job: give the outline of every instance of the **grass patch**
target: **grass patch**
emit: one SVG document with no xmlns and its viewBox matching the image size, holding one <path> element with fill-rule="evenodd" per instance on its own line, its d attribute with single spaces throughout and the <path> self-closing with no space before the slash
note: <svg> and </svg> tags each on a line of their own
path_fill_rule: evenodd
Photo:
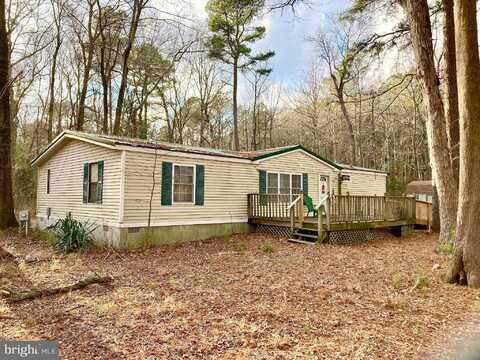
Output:
<svg viewBox="0 0 480 360">
<path fill-rule="evenodd" d="M 454 245 L 451 243 L 447 243 L 445 244 L 439 244 L 437 247 L 437 252 L 440 254 L 445 255 L 449 255 L 453 253 L 454 249 Z"/>
<path fill-rule="evenodd" d="M 246 251 L 248 247 L 247 246 L 245 243 L 241 242 L 237 243 L 235 243 L 234 247 L 235 251 L 242 252 Z"/>
<path fill-rule="evenodd" d="M 473 312 L 480 313 L 480 298 L 477 297 L 477 298 L 473 300 L 471 307 Z"/>
<path fill-rule="evenodd" d="M 33 229 L 30 234 L 33 238 L 38 239 L 47 243 L 48 246 L 53 246 L 55 242 L 56 238 L 55 234 L 51 231 L 38 229 Z"/>
<path fill-rule="evenodd" d="M 417 274 L 415 280 L 414 288 L 418 290 L 425 290 L 431 287 L 431 281 L 430 279 L 427 275 L 423 274 Z"/>
<path fill-rule="evenodd" d="M 416 326 L 413 326 L 412 328 L 412 332 L 415 336 L 419 337 L 423 336 L 423 332 L 422 329 Z"/>
<path fill-rule="evenodd" d="M 408 299 L 404 296 L 399 296 L 392 298 L 388 298 L 386 302 L 384 304 L 384 308 L 392 310 L 398 310 L 406 308 L 408 304 Z"/>
<path fill-rule="evenodd" d="M 145 249 L 147 250 L 144 250 L 143 254 L 144 256 L 148 256 L 152 255 L 152 251 L 149 249 Z"/>
<path fill-rule="evenodd" d="M 392 284 L 394 288 L 394 289 L 399 290 L 405 287 L 405 278 L 403 274 L 401 273 L 394 273 L 392 277 Z"/>
<path fill-rule="evenodd" d="M 108 313 L 117 307 L 116 306 L 113 302 L 108 302 L 106 303 L 98 304 L 95 309 L 98 314 L 101 315 Z"/>
<path fill-rule="evenodd" d="M 275 252 L 275 248 L 270 244 L 266 243 L 268 244 L 262 244 L 259 248 L 262 252 L 266 254 L 270 254 L 274 252 Z"/>
</svg>

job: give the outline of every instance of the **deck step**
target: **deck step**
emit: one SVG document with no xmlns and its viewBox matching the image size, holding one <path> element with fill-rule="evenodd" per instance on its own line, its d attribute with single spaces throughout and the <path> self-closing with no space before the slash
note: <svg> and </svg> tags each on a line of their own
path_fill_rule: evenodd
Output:
<svg viewBox="0 0 480 360">
<path fill-rule="evenodd" d="M 307 241 L 299 239 L 289 238 L 288 241 L 290 242 L 300 243 L 302 244 L 313 245 L 317 244 L 315 242 Z"/>
<path fill-rule="evenodd" d="M 294 237 L 295 236 L 306 238 L 313 239 L 315 242 L 318 238 L 318 235 L 309 234 L 297 232 L 293 233 Z"/>
<path fill-rule="evenodd" d="M 318 233 L 318 232 L 317 228 L 299 227 L 301 228 L 297 228 L 297 231 L 300 232 L 311 232 Z"/>
</svg>

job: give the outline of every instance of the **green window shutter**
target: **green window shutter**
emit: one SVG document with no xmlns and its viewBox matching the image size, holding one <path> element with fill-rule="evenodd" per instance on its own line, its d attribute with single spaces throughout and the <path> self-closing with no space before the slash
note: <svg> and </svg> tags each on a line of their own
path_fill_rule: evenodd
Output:
<svg viewBox="0 0 480 360">
<path fill-rule="evenodd" d="M 262 194 L 266 194 L 267 192 L 267 172 L 264 170 L 259 170 L 259 193 Z"/>
<path fill-rule="evenodd" d="M 161 200 L 161 205 L 172 205 L 172 163 L 170 162 L 162 162 L 162 177 Z"/>
<path fill-rule="evenodd" d="M 88 202 L 89 174 L 89 165 L 88 163 L 84 163 L 83 170 L 83 203 L 87 203 Z"/>
<path fill-rule="evenodd" d="M 303 193 L 306 195 L 308 195 L 308 189 L 309 191 L 308 184 L 308 175 L 307 173 L 303 173 L 303 177 L 302 175 L 303 181 Z"/>
<path fill-rule="evenodd" d="M 204 205 L 204 189 L 205 185 L 204 176 L 204 165 L 196 165 L 195 180 L 195 205 L 200 205 L 200 206 Z"/>
<path fill-rule="evenodd" d="M 98 176 L 97 195 L 97 201 L 98 203 L 102 203 L 103 199 L 103 194 L 104 174 L 104 161 L 99 161 L 98 164 Z"/>
</svg>

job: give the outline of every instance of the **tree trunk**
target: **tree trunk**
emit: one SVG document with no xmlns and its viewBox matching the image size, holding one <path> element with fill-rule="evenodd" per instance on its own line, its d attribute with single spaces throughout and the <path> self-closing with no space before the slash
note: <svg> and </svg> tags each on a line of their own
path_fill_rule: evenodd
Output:
<svg viewBox="0 0 480 360">
<path fill-rule="evenodd" d="M 49 91 L 50 96 L 48 111 L 47 139 L 49 144 L 53 138 L 53 122 L 55 99 L 55 85 L 56 71 L 57 61 L 58 55 L 62 41 L 60 35 L 60 29 L 58 26 L 57 31 L 55 49 L 52 58 L 51 70 L 50 74 Z"/>
<path fill-rule="evenodd" d="M 452 167 L 446 132 L 444 110 L 439 88 L 439 80 L 435 68 L 430 17 L 427 0 L 402 0 L 401 4 L 408 16 L 410 27 L 410 31 L 414 53 L 418 68 L 418 75 L 421 80 L 423 93 L 428 115 L 426 123 L 427 129 L 427 137 L 431 164 L 435 175 L 435 183 L 437 187 L 440 209 L 441 226 L 439 239 L 440 243 L 453 243 L 456 226 L 456 218 L 458 190 L 454 180 L 454 172 Z"/>
<path fill-rule="evenodd" d="M 444 24 L 443 31 L 444 41 L 445 63 L 446 96 L 447 103 L 446 112 L 446 121 L 447 137 L 456 184 L 458 187 L 459 165 L 459 130 L 458 95 L 456 72 L 455 37 L 454 21 L 453 0 L 443 0 L 444 14 Z"/>
<path fill-rule="evenodd" d="M 85 65 L 84 70 L 81 90 L 79 98 L 78 111 L 76 126 L 76 130 L 80 131 L 84 131 L 85 115 L 85 104 L 88 87 L 90 76 L 91 64 L 92 66 L 93 48 L 89 48 L 87 56 L 87 61 Z"/>
<path fill-rule="evenodd" d="M 238 59 L 234 59 L 233 68 L 233 122 L 234 130 L 233 128 L 234 142 L 234 150 L 239 152 L 240 148 L 239 138 L 238 125 L 238 117 L 237 98 L 238 76 Z"/>
<path fill-rule="evenodd" d="M 93 7 L 93 3 L 89 3 L 89 15 L 87 27 L 88 35 L 88 44 L 82 43 L 82 51 L 85 51 L 85 46 L 87 52 L 84 56 L 85 63 L 83 72 L 82 83 L 79 99 L 77 120 L 76 124 L 75 129 L 79 131 L 84 131 L 85 115 L 85 104 L 88 88 L 90 77 L 90 73 L 92 66 L 93 57 L 94 53 L 94 37 L 92 33 L 93 22 L 94 12 Z M 81 39 L 78 40 L 82 41 Z"/>
<path fill-rule="evenodd" d="M 121 82 L 118 94 L 115 116 L 114 126 L 113 133 L 117 136 L 121 134 L 121 121 L 127 84 L 129 68 L 129 59 L 131 51 L 133 47 L 140 18 L 141 13 L 147 1 L 145 0 L 135 0 L 134 2 L 132 18 L 130 26 L 128 41 L 125 49 L 123 54 L 122 65 L 122 71 Z"/>
<path fill-rule="evenodd" d="M 0 0 L 0 160 L 0 184 L 1 188 L 0 195 L 0 229 L 17 226 L 17 222 L 15 217 L 12 187 L 11 145 L 10 91 L 10 86 L 9 69 L 10 65 L 8 39 L 6 28 L 5 9 L 5 0 Z"/>
<path fill-rule="evenodd" d="M 356 141 L 355 134 L 352 122 L 350 116 L 346 107 L 343 95 L 343 89 L 337 88 L 337 96 L 339 101 L 342 114 L 346 123 L 348 132 L 350 149 L 350 161 L 351 165 L 356 165 Z"/>
<path fill-rule="evenodd" d="M 457 72 L 460 126 L 460 187 L 459 192 L 458 225 L 455 250 L 446 279 L 449 282 L 467 283 L 471 287 L 480 288 L 480 223 L 477 218 L 480 211 L 480 187 L 478 181 L 480 174 L 480 163 L 477 158 L 480 151 L 480 93 L 477 88 L 480 81 L 480 63 L 478 51 L 476 1 L 457 1 L 454 8 L 455 20 Z"/>
<path fill-rule="evenodd" d="M 253 109 L 252 118 L 253 122 L 252 137 L 252 145 L 251 143 L 252 150 L 257 150 L 257 124 L 258 120 L 257 115 L 257 83 L 255 78 L 254 89 L 254 96 Z"/>
<path fill-rule="evenodd" d="M 109 112 L 108 105 L 109 107 L 108 98 L 108 77 L 106 71 L 106 62 L 105 55 L 107 44 L 105 33 L 105 17 L 106 15 L 102 8 L 99 0 L 96 1 L 98 12 L 98 21 L 99 31 L 101 39 L 100 52 L 99 67 L 102 85 L 103 112 L 102 127 L 102 134 L 108 134 L 108 116 Z"/>
</svg>

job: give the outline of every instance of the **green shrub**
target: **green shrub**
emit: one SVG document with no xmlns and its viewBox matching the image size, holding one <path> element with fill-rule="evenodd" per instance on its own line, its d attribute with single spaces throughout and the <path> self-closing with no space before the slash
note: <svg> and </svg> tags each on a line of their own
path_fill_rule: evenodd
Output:
<svg viewBox="0 0 480 360">
<path fill-rule="evenodd" d="M 263 253 L 268 254 L 270 254 L 274 252 L 275 251 L 274 247 L 270 244 L 262 244 L 260 247 L 260 249 Z"/>
<path fill-rule="evenodd" d="M 92 234 L 96 227 L 94 224 L 87 222 L 83 223 L 68 216 L 68 217 L 59 220 L 52 226 L 47 229 L 51 230 L 55 234 L 55 238 L 52 245 L 56 251 L 65 253 L 81 251 L 86 251 L 92 246 Z"/>
<path fill-rule="evenodd" d="M 441 254 L 448 255 L 453 253 L 454 247 L 452 243 L 446 243 L 444 244 L 439 244 L 437 248 L 437 252 Z"/>
<path fill-rule="evenodd" d="M 421 275 L 421 274 L 416 276 L 414 288 L 420 290 L 426 289 L 430 287 L 431 282 L 429 277 L 425 275 Z"/>
</svg>

